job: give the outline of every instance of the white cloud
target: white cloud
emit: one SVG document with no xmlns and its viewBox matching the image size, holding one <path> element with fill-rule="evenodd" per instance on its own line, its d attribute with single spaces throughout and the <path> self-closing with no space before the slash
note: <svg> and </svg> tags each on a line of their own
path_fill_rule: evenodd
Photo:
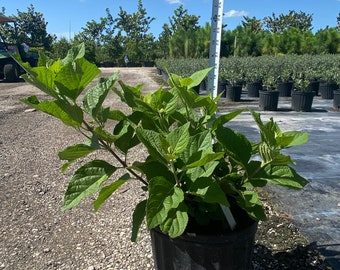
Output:
<svg viewBox="0 0 340 270">
<path fill-rule="evenodd" d="M 166 2 L 168 2 L 170 4 L 182 4 L 182 1 L 180 0 L 166 0 Z"/>
<path fill-rule="evenodd" d="M 248 12 L 242 10 L 242 11 L 233 10 L 229 10 L 229 11 L 224 13 L 224 17 L 230 18 L 233 17 L 240 17 L 247 16 L 248 14 Z M 337 0 L 339 1 L 340 1 L 340 0 Z"/>
</svg>

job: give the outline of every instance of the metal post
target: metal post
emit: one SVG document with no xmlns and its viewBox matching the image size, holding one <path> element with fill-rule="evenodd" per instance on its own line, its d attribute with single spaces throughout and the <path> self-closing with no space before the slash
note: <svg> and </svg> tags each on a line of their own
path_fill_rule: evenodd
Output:
<svg viewBox="0 0 340 270">
<path fill-rule="evenodd" d="M 208 75 L 208 92 L 213 94 L 214 99 L 217 95 L 218 80 L 219 70 L 220 49 L 221 45 L 222 23 L 223 15 L 223 8 L 224 0 L 213 0 L 212 12 L 211 25 L 210 48 L 209 55 L 209 66 L 213 68 Z"/>
</svg>

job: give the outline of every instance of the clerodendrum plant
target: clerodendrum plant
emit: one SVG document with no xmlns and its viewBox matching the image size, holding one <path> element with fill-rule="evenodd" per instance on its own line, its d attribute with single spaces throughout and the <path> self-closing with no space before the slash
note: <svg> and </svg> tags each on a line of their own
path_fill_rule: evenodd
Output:
<svg viewBox="0 0 340 270">
<path fill-rule="evenodd" d="M 62 171 L 66 170 L 72 162 L 98 150 L 105 150 L 118 161 L 119 166 L 115 166 L 104 160 L 92 160 L 75 171 L 64 196 L 63 211 L 75 207 L 83 198 L 98 192 L 98 196 L 94 203 L 95 210 L 120 187 L 128 181 L 140 181 L 148 195 L 147 199 L 138 203 L 133 214 L 132 241 L 136 240 L 138 229 L 145 218 L 148 230 L 157 227 L 173 238 L 182 235 L 192 220 L 196 224 L 204 225 L 216 220 L 223 221 L 225 217 L 221 208 L 236 205 L 255 220 L 264 220 L 266 216 L 256 188 L 265 186 L 267 182 L 294 188 L 302 188 L 308 182 L 289 166 L 294 163 L 289 156 L 281 153 L 282 149 L 305 143 L 308 139 L 308 134 L 298 131 L 282 132 L 278 126 L 272 119 L 267 123 L 262 122 L 258 113 L 250 111 L 259 129 L 260 135 L 260 142 L 251 142 L 242 134 L 227 127 L 228 121 L 234 118 L 245 110 L 239 110 L 223 115 L 217 116 L 217 100 L 209 96 L 199 96 L 191 89 L 202 81 L 208 73 L 209 69 L 202 70 L 186 78 L 171 73 L 169 81 L 170 90 L 159 89 L 155 92 L 142 95 L 142 85 L 129 86 L 120 81 L 117 74 L 107 78 L 100 78 L 98 84 L 92 87 L 86 87 L 100 73 L 99 69 L 84 58 L 84 44 L 71 49 L 65 59 L 53 61 L 41 55 L 39 66 L 34 68 L 25 65 L 27 72 L 23 78 L 48 95 L 44 100 L 39 100 L 35 95 L 22 100 L 27 105 L 57 118 L 67 125 L 84 135 L 87 141 L 68 147 L 59 153 L 59 158 L 67 162 L 62 167 Z M 129 114 L 114 108 L 104 107 L 104 101 L 111 90 L 130 108 Z M 145 161 L 127 160 L 128 154 L 136 147 L 140 147 L 149 153 Z"/>
</svg>

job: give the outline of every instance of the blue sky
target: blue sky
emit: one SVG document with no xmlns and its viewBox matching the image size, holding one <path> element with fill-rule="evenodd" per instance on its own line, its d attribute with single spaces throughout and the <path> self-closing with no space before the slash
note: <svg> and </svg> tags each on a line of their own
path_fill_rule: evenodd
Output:
<svg viewBox="0 0 340 270">
<path fill-rule="evenodd" d="M 73 37 L 74 33 L 80 32 L 87 22 L 92 20 L 99 21 L 99 17 L 106 17 L 105 9 L 109 8 L 114 17 L 118 14 L 120 5 L 129 13 L 136 12 L 138 0 L 60 0 L 56 1 L 40 0 L 0 0 L 0 7 L 6 7 L 6 15 L 17 15 L 17 9 L 26 13 L 28 5 L 33 4 L 35 10 L 44 14 L 44 18 L 48 22 L 47 31 L 58 36 Z M 313 14 L 313 32 L 324 28 L 327 26 L 336 27 L 336 18 L 340 11 L 340 0 L 233 0 L 224 0 L 224 16 L 223 23 L 228 25 L 227 29 L 233 30 L 237 25 L 241 24 L 243 16 L 255 17 L 262 20 L 265 16 L 270 16 L 273 12 L 277 15 L 282 13 L 286 14 L 291 10 L 298 12 L 302 11 L 309 14 Z M 203 26 L 206 22 L 210 22 L 212 7 L 212 0 L 143 0 L 143 5 L 146 9 L 149 16 L 157 19 L 151 23 L 151 31 L 157 38 L 162 29 L 162 25 L 169 22 L 169 17 L 173 16 L 173 11 L 181 4 L 188 10 L 189 14 L 199 15 L 200 19 L 199 23 Z"/>
</svg>

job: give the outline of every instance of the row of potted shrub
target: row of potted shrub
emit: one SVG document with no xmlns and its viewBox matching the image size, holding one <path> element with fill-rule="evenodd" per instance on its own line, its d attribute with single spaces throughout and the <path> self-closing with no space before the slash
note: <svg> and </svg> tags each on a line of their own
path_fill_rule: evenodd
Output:
<svg viewBox="0 0 340 270">
<path fill-rule="evenodd" d="M 280 96 L 290 96 L 293 90 L 301 92 L 314 92 L 317 96 L 320 92 L 322 98 L 329 99 L 333 99 L 334 95 L 334 91 L 338 89 L 340 84 L 340 55 L 304 55 L 300 56 L 294 55 L 286 55 L 282 56 L 239 57 L 220 58 L 219 79 L 219 91 L 225 91 L 224 97 L 233 101 L 240 101 L 240 90 L 231 92 L 230 88 L 241 88 L 246 86 L 248 91 L 248 95 L 252 97 L 259 97 L 259 90 L 268 90 L 266 91 L 278 90 Z M 208 59 L 170 59 L 164 60 L 158 59 L 156 63 L 158 70 L 163 71 L 166 64 L 169 70 L 184 77 L 209 65 Z M 164 80 L 166 80 L 167 73 L 163 72 L 165 75 Z M 335 108 L 339 105 L 334 105 Z"/>
</svg>

